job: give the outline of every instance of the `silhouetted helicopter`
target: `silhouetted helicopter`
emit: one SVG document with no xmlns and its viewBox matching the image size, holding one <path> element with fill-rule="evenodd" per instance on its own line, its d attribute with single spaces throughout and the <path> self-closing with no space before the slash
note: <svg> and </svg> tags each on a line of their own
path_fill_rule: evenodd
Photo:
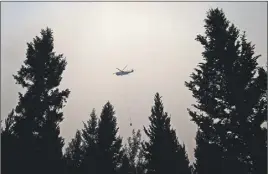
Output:
<svg viewBox="0 0 268 174">
<path fill-rule="evenodd" d="M 124 70 L 127 66 L 127 65 L 123 68 L 123 70 L 118 69 L 120 68 L 115 68 L 119 70 L 120 71 L 113 74 L 116 74 L 117 76 L 121 76 L 129 74 L 135 71 L 133 69 L 124 71 Z"/>
</svg>

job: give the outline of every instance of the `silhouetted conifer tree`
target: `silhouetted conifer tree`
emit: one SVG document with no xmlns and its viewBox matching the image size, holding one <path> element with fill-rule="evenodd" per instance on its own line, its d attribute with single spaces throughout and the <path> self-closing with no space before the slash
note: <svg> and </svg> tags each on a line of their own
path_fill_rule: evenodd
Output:
<svg viewBox="0 0 268 174">
<path fill-rule="evenodd" d="M 90 119 L 85 123 L 84 122 L 84 127 L 82 130 L 82 136 L 83 146 L 82 144 L 83 153 L 82 170 L 84 174 L 96 174 L 97 172 L 97 160 L 98 151 L 97 144 L 97 136 L 98 124 L 98 120 L 95 111 L 95 109 L 93 109 L 90 115 Z"/>
<path fill-rule="evenodd" d="M 127 158 L 129 159 L 130 169 L 129 173 L 134 174 L 141 174 L 145 173 L 145 169 L 144 164 L 145 162 L 144 155 L 142 147 L 141 134 L 140 130 L 135 131 L 133 128 L 132 133 L 132 137 L 128 137 L 127 141 L 127 145 L 124 147 Z"/>
<path fill-rule="evenodd" d="M 195 170 L 194 164 L 192 165 L 190 165 L 191 174 L 197 174 Z"/>
<path fill-rule="evenodd" d="M 123 154 L 121 149 L 122 143 L 122 139 L 116 135 L 118 131 L 116 117 L 114 116 L 115 112 L 113 106 L 109 103 L 111 102 L 107 102 L 104 106 L 101 114 L 99 124 L 98 123 L 97 140 L 98 152 L 97 173 L 100 174 L 104 174 L 106 173 L 113 174 L 117 173 L 118 168 L 119 168 L 122 157 Z"/>
<path fill-rule="evenodd" d="M 197 111 L 189 110 L 190 115 L 199 128 L 199 134 L 197 138 L 197 145 L 196 154 L 197 160 L 196 165 L 198 173 L 214 174 L 216 166 L 221 165 L 217 173 L 229 174 L 234 173 L 247 173 L 262 174 L 267 173 L 267 165 L 266 152 L 267 146 L 266 142 L 267 130 L 260 127 L 263 122 L 267 120 L 267 102 L 265 94 L 267 89 L 267 75 L 265 70 L 258 66 L 257 60 L 260 56 L 255 54 L 254 49 L 254 45 L 247 41 L 245 33 L 241 34 L 237 28 L 227 20 L 223 11 L 217 8 L 209 10 L 205 22 L 205 36 L 198 35 L 196 40 L 204 46 L 205 50 L 202 54 L 204 62 L 200 63 L 191 76 L 191 81 L 185 84 L 192 92 L 198 103 L 194 106 Z M 203 158 L 201 154 L 212 154 Z"/>
<path fill-rule="evenodd" d="M 120 174 L 131 174 L 133 169 L 130 163 L 130 161 L 128 157 L 127 158 L 127 154 L 125 151 L 122 158 L 122 161 L 117 173 Z"/>
<path fill-rule="evenodd" d="M 19 163 L 13 165 L 13 168 L 17 168 L 17 173 L 26 173 L 28 174 L 43 173 L 57 174 L 62 173 L 63 166 L 62 153 L 63 141 L 60 135 L 59 124 L 63 119 L 62 109 L 70 92 L 67 90 L 60 91 L 58 87 L 62 79 L 62 74 L 67 64 L 62 54 L 56 55 L 53 51 L 54 47 L 53 42 L 54 41 L 51 29 L 41 30 L 41 37 L 35 37 L 31 43 L 27 43 L 28 49 L 27 47 L 26 59 L 21 68 L 14 77 L 17 83 L 27 90 L 24 94 L 19 93 L 19 102 L 15 110 L 14 134 L 18 139 L 16 146 L 19 151 L 17 155 Z"/>
<path fill-rule="evenodd" d="M 222 155 L 222 151 L 221 147 L 215 144 L 210 144 L 210 142 L 209 140 L 204 133 L 199 130 L 197 132 L 196 138 L 196 142 L 197 146 L 195 150 L 195 156 L 196 160 L 194 164 L 194 167 L 196 174 L 202 174 L 217 173 L 221 173 L 222 163 L 222 158 L 221 153 Z"/>
<path fill-rule="evenodd" d="M 82 142 L 82 138 L 81 133 L 78 129 L 77 131 L 74 138 L 71 141 L 66 149 L 65 156 L 64 154 L 66 165 L 66 173 L 69 174 L 80 174 L 82 173 L 81 169 L 81 165 L 83 158 Z"/>
<path fill-rule="evenodd" d="M 170 123 L 170 118 L 164 110 L 160 95 L 157 92 L 154 99 L 154 105 L 151 110 L 151 116 L 149 117 L 150 125 L 148 129 L 144 128 L 145 133 L 149 137 L 149 141 L 143 145 L 146 161 L 146 168 L 148 174 L 167 174 L 165 173 L 174 174 L 190 174 L 191 172 L 188 158 L 186 154 L 184 146 L 181 146 L 178 141 L 176 135 L 175 130 L 172 129 Z"/>
<path fill-rule="evenodd" d="M 16 155 L 16 146 L 15 146 L 17 142 L 15 141 L 17 140 L 15 136 L 14 137 L 14 132 L 13 128 L 14 124 L 14 110 L 11 111 L 11 112 L 5 120 L 5 127 L 3 128 L 1 123 L 1 172 L 3 173 L 14 174 L 17 172 L 15 168 L 14 169 L 14 164 L 18 163 Z"/>
</svg>

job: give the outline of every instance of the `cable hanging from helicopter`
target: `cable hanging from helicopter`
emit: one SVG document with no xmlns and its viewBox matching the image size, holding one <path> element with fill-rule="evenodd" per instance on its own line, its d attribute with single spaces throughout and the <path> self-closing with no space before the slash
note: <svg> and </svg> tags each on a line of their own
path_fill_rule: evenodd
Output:
<svg viewBox="0 0 268 174">
<path fill-rule="evenodd" d="M 126 65 L 122 70 L 118 68 L 115 68 L 120 71 L 113 73 L 114 74 L 118 76 L 128 75 L 129 74 L 134 72 L 134 70 L 133 69 L 129 70 L 125 70 L 125 68 L 128 66 Z M 132 126 L 131 116 L 130 118 L 129 116 L 130 122 L 130 126 Z M 126 93 L 125 96 L 126 97 L 127 97 Z"/>
</svg>

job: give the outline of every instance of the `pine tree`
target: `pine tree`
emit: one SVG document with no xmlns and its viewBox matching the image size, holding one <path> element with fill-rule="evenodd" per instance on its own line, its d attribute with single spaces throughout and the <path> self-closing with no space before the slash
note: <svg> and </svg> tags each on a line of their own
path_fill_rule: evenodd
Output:
<svg viewBox="0 0 268 174">
<path fill-rule="evenodd" d="M 126 155 L 129 160 L 131 172 L 130 170 L 129 173 L 134 174 L 141 174 L 145 173 L 144 162 L 143 150 L 142 147 L 141 134 L 140 130 L 135 131 L 133 128 L 132 133 L 132 137 L 128 137 L 127 141 L 127 145 L 125 147 L 125 151 Z"/>
<path fill-rule="evenodd" d="M 222 169 L 222 160 L 221 158 L 222 150 L 220 146 L 214 144 L 210 144 L 204 133 L 199 130 L 197 132 L 196 138 L 196 142 L 197 146 L 195 150 L 195 158 L 196 160 L 194 164 L 194 168 L 196 173 L 197 174 L 221 173 Z"/>
<path fill-rule="evenodd" d="M 16 169 L 12 166 L 14 166 L 14 164 L 18 163 L 16 156 L 16 149 L 17 151 L 15 144 L 16 146 L 17 141 L 16 136 L 15 138 L 13 130 L 14 122 L 14 110 L 11 111 L 11 112 L 5 120 L 5 128 L 2 127 L 2 123 L 1 126 L 1 163 L 2 169 L 1 167 L 1 172 L 10 174 L 14 174 L 16 173 Z"/>
<path fill-rule="evenodd" d="M 97 170 L 96 166 L 97 162 L 98 149 L 97 146 L 97 140 L 98 122 L 97 117 L 95 111 L 95 109 L 93 109 L 90 115 L 90 119 L 86 122 L 88 123 L 84 123 L 84 127 L 82 130 L 82 140 L 83 144 L 82 145 L 83 153 L 82 170 L 84 174 L 96 174 Z"/>
<path fill-rule="evenodd" d="M 2 127 L 2 123 L 1 126 L 1 135 L 10 135 L 14 134 L 13 130 L 14 132 L 13 127 L 15 122 L 14 117 L 15 116 L 14 109 L 8 114 L 8 116 L 5 120 L 5 128 Z"/>
<path fill-rule="evenodd" d="M 123 154 L 122 161 L 117 173 L 120 174 L 131 174 L 133 169 L 131 165 L 130 159 L 128 157 L 126 152 L 123 152 Z"/>
<path fill-rule="evenodd" d="M 66 164 L 66 173 L 69 174 L 80 174 L 82 173 L 81 169 L 81 165 L 83 158 L 82 142 L 82 138 L 81 133 L 78 129 L 77 131 L 74 138 L 71 141 L 66 149 L 66 152 L 64 156 Z"/>
<path fill-rule="evenodd" d="M 192 165 L 190 165 L 191 174 L 197 174 L 195 170 L 194 164 Z"/>
<path fill-rule="evenodd" d="M 17 83 L 27 90 L 24 94 L 19 93 L 19 102 L 15 110 L 16 114 L 15 115 L 14 134 L 18 139 L 17 148 L 21 149 L 17 155 L 19 162 L 18 164 L 14 164 L 14 167 L 19 171 L 16 173 L 51 173 L 62 173 L 63 166 L 62 161 L 62 153 L 63 141 L 60 135 L 59 124 L 63 119 L 63 114 L 61 111 L 67 98 L 70 93 L 68 89 L 60 91 L 58 87 L 62 79 L 62 74 L 67 64 L 62 54 L 56 55 L 53 51 L 54 47 L 53 42 L 54 41 L 51 29 L 41 30 L 41 37 L 35 37 L 31 43 L 27 43 L 28 49 L 27 47 L 26 59 L 21 68 L 14 77 Z"/>
<path fill-rule="evenodd" d="M 114 116 L 115 112 L 113 106 L 109 103 L 111 102 L 107 102 L 104 106 L 101 114 L 100 119 L 98 126 L 97 136 L 98 156 L 97 164 L 98 168 L 98 174 L 105 174 L 103 173 L 115 174 L 119 168 L 123 153 L 121 148 L 122 146 L 122 139 L 116 135 L 118 131 L 116 117 Z"/>
<path fill-rule="evenodd" d="M 267 110 L 267 101 L 265 95 L 267 88 L 267 76 L 266 72 L 263 68 L 259 67 L 257 61 L 260 55 L 255 55 L 254 48 L 256 47 L 246 40 L 245 32 L 241 34 L 237 28 L 227 20 L 222 10 L 217 9 L 210 9 L 205 20 L 205 36 L 198 35 L 196 40 L 204 46 L 205 50 L 202 54 L 204 61 L 198 65 L 194 73 L 191 74 L 191 81 L 185 84 L 192 92 L 198 103 L 194 105 L 195 110 L 188 110 L 192 119 L 198 126 L 202 136 L 201 140 L 197 142 L 197 146 L 196 155 L 201 159 L 197 159 L 197 170 L 199 174 L 206 170 L 206 174 L 215 173 L 210 166 L 216 164 L 221 164 L 221 168 L 217 171 L 225 174 L 238 173 L 255 173 L 262 174 L 267 173 L 265 164 L 267 160 L 265 156 L 267 147 L 266 140 L 267 130 L 261 128 L 260 125 L 267 120 L 266 116 Z M 207 161 L 214 162 L 213 164 L 204 162 L 201 154 L 210 154 L 212 149 L 218 151 L 211 156 L 211 160 L 206 158 Z"/>
<path fill-rule="evenodd" d="M 149 117 L 150 125 L 148 129 L 144 128 L 145 133 L 149 137 L 149 141 L 144 143 L 143 146 L 145 155 L 147 174 L 165 174 L 167 173 L 172 174 L 190 174 L 191 172 L 188 159 L 185 150 L 184 146 L 180 145 L 177 139 L 176 135 L 175 130 L 171 128 L 170 122 L 170 118 L 164 110 L 160 95 L 157 92 L 154 99 L 154 105 L 151 110 L 151 116 Z"/>
</svg>

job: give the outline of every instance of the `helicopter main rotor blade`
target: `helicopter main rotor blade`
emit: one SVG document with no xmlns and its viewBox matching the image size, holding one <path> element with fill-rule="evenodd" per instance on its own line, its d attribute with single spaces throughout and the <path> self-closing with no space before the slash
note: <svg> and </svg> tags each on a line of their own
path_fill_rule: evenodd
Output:
<svg viewBox="0 0 268 174">
<path fill-rule="evenodd" d="M 127 65 L 123 68 L 123 72 L 124 70 L 127 66 Z"/>
<path fill-rule="evenodd" d="M 119 70 L 121 72 L 123 71 L 118 68 L 115 69 Z"/>
</svg>

